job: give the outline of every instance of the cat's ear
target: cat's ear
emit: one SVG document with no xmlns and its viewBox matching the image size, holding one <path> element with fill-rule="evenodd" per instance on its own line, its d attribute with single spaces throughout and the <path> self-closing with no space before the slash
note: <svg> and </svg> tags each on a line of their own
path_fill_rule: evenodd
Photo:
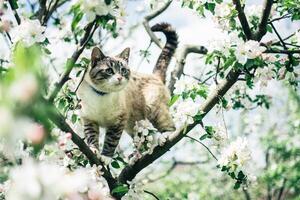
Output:
<svg viewBox="0 0 300 200">
<path fill-rule="evenodd" d="M 91 58 L 92 66 L 94 66 L 97 62 L 98 61 L 99 61 L 105 58 L 105 56 L 101 50 L 97 47 L 94 47 L 92 51 Z"/>
<path fill-rule="evenodd" d="M 117 57 L 118 57 L 126 61 L 127 63 L 129 58 L 130 52 L 130 48 L 128 47 L 124 49 Z"/>
</svg>

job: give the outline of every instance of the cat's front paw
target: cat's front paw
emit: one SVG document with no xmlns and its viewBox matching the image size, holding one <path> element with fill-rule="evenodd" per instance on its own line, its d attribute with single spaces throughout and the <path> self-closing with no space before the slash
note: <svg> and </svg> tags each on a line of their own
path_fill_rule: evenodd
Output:
<svg viewBox="0 0 300 200">
<path fill-rule="evenodd" d="M 100 156 L 100 152 L 98 148 L 94 146 L 90 146 L 90 150 L 95 154 L 96 154 L 97 158 L 98 157 Z"/>
<path fill-rule="evenodd" d="M 165 145 L 165 144 L 169 139 L 170 135 L 174 132 L 169 131 L 165 131 L 167 132 L 164 132 L 159 136 L 158 141 L 159 146 L 161 146 Z"/>
<path fill-rule="evenodd" d="M 104 162 L 104 165 L 109 165 L 111 163 L 112 159 L 113 158 L 104 155 L 100 155 L 100 160 L 103 164 Z"/>
</svg>

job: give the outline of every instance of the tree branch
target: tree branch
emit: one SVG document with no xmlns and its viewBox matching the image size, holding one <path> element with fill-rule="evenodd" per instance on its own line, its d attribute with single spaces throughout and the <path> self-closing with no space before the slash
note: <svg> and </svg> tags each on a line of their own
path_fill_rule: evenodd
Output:
<svg viewBox="0 0 300 200">
<path fill-rule="evenodd" d="M 238 12 L 238 17 L 241 24 L 243 30 L 246 36 L 247 40 L 249 40 L 253 39 L 253 35 L 251 30 L 246 16 L 244 12 L 244 10 L 241 4 L 240 0 L 232 0 L 234 5 L 235 5 L 235 8 Z"/>
<path fill-rule="evenodd" d="M 265 0 L 265 4 L 263 13 L 260 23 L 258 27 L 258 30 L 256 34 L 255 35 L 255 39 L 258 41 L 260 41 L 265 34 L 266 34 L 267 30 L 267 26 L 271 10 L 273 4 L 273 0 Z"/>
<path fill-rule="evenodd" d="M 277 30 L 273 24 L 274 23 L 270 23 L 274 31 L 282 45 L 284 49 L 287 53 L 289 60 L 289 61 L 286 65 L 287 72 L 288 71 L 293 71 L 293 67 L 291 66 L 293 62 L 293 57 L 292 55 L 288 50 L 287 46 L 286 46 L 284 41 Z"/>
<path fill-rule="evenodd" d="M 172 2 L 174 0 L 168 0 L 162 7 L 155 11 L 145 16 L 143 21 L 143 25 L 144 27 L 151 39 L 158 47 L 163 48 L 163 46 L 164 46 L 156 36 L 151 30 L 149 23 L 149 21 L 156 17 L 166 10 Z"/>
<path fill-rule="evenodd" d="M 180 52 L 178 56 L 177 56 L 175 69 L 171 72 L 171 77 L 168 88 L 171 93 L 174 89 L 174 86 L 176 82 L 176 80 L 178 80 L 183 73 L 187 55 L 190 53 L 206 54 L 207 53 L 207 49 L 203 46 L 190 45 L 186 45 L 178 52 Z"/>
<path fill-rule="evenodd" d="M 13 11 L 14 15 L 18 25 L 22 24 L 21 23 L 21 19 L 18 14 L 17 11 L 17 7 L 15 3 L 11 0 L 8 0 L 10 6 Z"/>
<path fill-rule="evenodd" d="M 68 59 L 66 64 L 66 68 L 64 72 L 61 76 L 58 82 L 55 84 L 54 89 L 50 95 L 49 96 L 48 100 L 51 102 L 53 102 L 58 93 L 66 82 L 69 80 L 69 75 L 71 72 L 76 62 L 81 54 L 85 48 L 88 42 L 92 37 L 95 31 L 98 27 L 96 20 L 94 20 L 94 21 L 88 24 L 85 28 L 85 33 L 83 37 L 80 42 L 80 44 L 77 48 L 75 52 L 72 54 L 71 58 Z"/>
</svg>

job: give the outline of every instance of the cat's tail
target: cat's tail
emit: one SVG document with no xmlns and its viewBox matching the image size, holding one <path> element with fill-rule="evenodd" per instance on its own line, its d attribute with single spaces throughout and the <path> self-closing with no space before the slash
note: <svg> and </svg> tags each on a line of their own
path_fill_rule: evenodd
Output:
<svg viewBox="0 0 300 200">
<path fill-rule="evenodd" d="M 152 32 L 162 32 L 165 34 L 166 38 L 166 43 L 162 50 L 162 51 L 158 59 L 154 68 L 153 73 L 159 76 L 164 83 L 165 83 L 166 79 L 166 73 L 167 69 L 172 57 L 174 54 L 178 44 L 178 37 L 176 32 L 169 23 L 159 23 L 151 27 Z"/>
</svg>

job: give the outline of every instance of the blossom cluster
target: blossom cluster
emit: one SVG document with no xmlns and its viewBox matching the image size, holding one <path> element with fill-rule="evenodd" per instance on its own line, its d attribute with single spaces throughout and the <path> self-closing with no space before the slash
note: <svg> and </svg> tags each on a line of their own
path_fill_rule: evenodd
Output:
<svg viewBox="0 0 300 200">
<path fill-rule="evenodd" d="M 170 112 L 173 118 L 174 124 L 175 122 L 176 129 L 180 129 L 186 126 L 187 125 L 194 123 L 194 118 L 201 113 L 200 108 L 201 102 L 204 100 L 201 98 L 206 98 L 207 94 L 207 89 L 196 81 L 196 80 L 190 77 L 182 75 L 179 80 L 177 80 L 174 86 L 175 87 L 174 92 L 176 98 L 172 103 L 170 108 Z"/>
<path fill-rule="evenodd" d="M 39 199 L 43 199 L 47 200 L 60 198 L 75 199 L 82 199 L 83 195 L 87 195 L 91 199 L 96 196 L 98 198 L 109 199 L 105 190 L 104 186 L 96 182 L 92 178 L 92 170 L 88 169 L 89 168 L 83 169 L 83 168 L 72 172 L 67 170 L 66 169 L 54 164 L 44 163 L 37 163 L 30 159 L 25 161 L 23 165 L 15 168 L 11 171 L 7 189 L 6 196 L 8 200 L 21 200 L 26 199 L 30 200 Z"/>
<path fill-rule="evenodd" d="M 30 46 L 34 44 L 35 43 L 39 43 L 43 42 L 46 38 L 44 34 L 46 28 L 42 26 L 41 26 L 40 22 L 36 19 L 34 20 L 26 19 L 22 19 L 21 24 L 17 26 L 15 26 L 12 30 L 12 39 L 14 43 L 21 41 L 27 46 Z"/>
<path fill-rule="evenodd" d="M 253 59 L 261 57 L 266 48 L 261 46 L 259 42 L 252 40 L 251 40 L 244 42 L 239 36 L 238 32 L 234 31 L 229 34 L 224 34 L 224 37 L 218 38 L 219 39 L 214 39 L 209 42 L 208 51 L 209 53 L 218 52 L 222 53 L 224 56 L 229 57 L 230 55 L 231 50 L 235 51 L 234 52 L 235 57 L 240 64 L 244 65 L 247 61 L 249 59 Z"/>
<path fill-rule="evenodd" d="M 218 163 L 221 167 L 225 166 L 228 167 L 231 172 L 235 172 L 242 169 L 248 162 L 251 158 L 251 151 L 250 151 L 247 139 L 239 137 L 234 141 L 227 147 L 222 150 L 220 160 L 219 158 Z"/>
<path fill-rule="evenodd" d="M 82 10 L 86 15 L 87 19 L 90 21 L 94 20 L 96 16 L 101 16 L 110 15 L 115 16 L 118 14 L 118 10 L 120 10 L 121 4 L 123 2 L 119 1 L 111 1 L 109 5 L 106 4 L 105 1 L 84 0 L 83 0 L 79 0 L 79 2 L 81 5 Z"/>
<path fill-rule="evenodd" d="M 178 97 L 180 98 L 171 106 L 170 111 L 173 118 L 174 124 L 175 122 L 176 129 L 180 129 L 190 124 L 193 124 L 194 122 L 194 118 L 200 111 L 200 104 L 201 102 L 199 98 L 197 98 L 194 100 L 191 98 L 183 99 L 182 97 Z"/>
<path fill-rule="evenodd" d="M 137 152 L 135 153 L 140 154 L 135 156 L 138 156 L 142 154 L 152 153 L 154 148 L 158 145 L 161 145 L 166 141 L 165 134 L 161 133 L 155 128 L 153 126 L 149 120 L 139 120 L 141 121 L 137 121 L 134 127 L 135 137 L 134 135 L 133 142 Z"/>
</svg>

